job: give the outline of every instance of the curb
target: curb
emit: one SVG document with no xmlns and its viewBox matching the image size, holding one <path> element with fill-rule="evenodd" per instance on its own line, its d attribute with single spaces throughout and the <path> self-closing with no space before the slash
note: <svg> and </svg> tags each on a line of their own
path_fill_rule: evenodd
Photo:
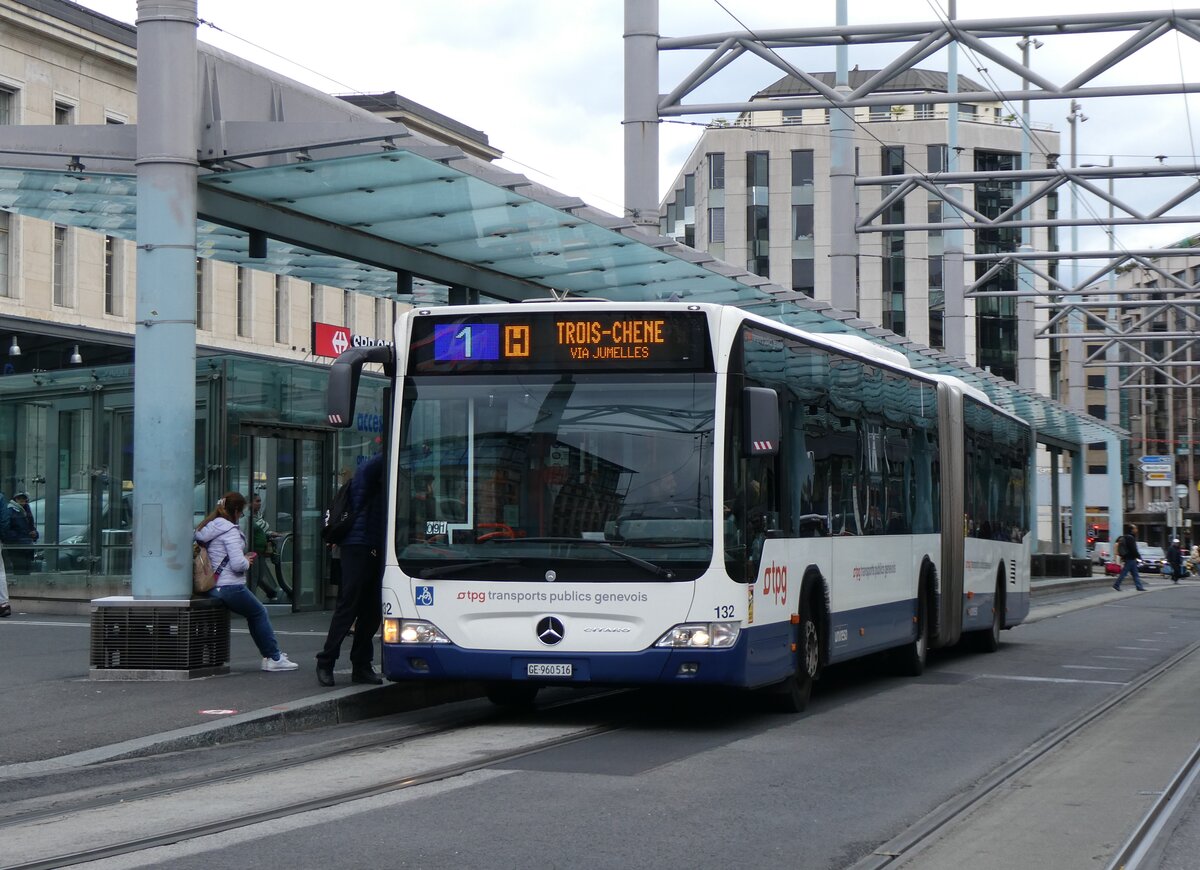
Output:
<svg viewBox="0 0 1200 870">
<path fill-rule="evenodd" d="M 89 765 L 217 745 L 222 743 L 309 730 L 315 728 L 347 723 L 481 697 L 483 689 L 476 683 L 395 683 L 379 687 L 351 686 L 218 720 L 47 759 L 0 766 L 0 781 L 65 771 Z"/>
</svg>

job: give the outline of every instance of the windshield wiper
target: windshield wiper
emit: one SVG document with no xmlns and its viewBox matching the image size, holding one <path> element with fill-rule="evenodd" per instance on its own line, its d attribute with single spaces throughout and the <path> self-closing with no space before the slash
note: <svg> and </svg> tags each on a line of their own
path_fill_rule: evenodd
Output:
<svg viewBox="0 0 1200 870">
<path fill-rule="evenodd" d="M 657 576 L 661 576 L 667 579 L 673 579 L 675 575 L 671 570 L 623 551 L 606 542 L 584 542 L 590 543 L 648 571 Z"/>
<path fill-rule="evenodd" d="M 544 536 L 542 537 L 528 537 L 509 539 L 492 539 L 498 541 L 513 542 L 517 541 L 533 543 L 560 543 L 593 547 L 605 550 L 655 575 L 669 579 L 673 579 L 675 575 L 671 570 L 623 551 L 604 541 L 598 541 L 581 538 L 567 537 Z"/>
<path fill-rule="evenodd" d="M 494 567 L 498 566 L 509 567 L 519 564 L 517 559 L 488 559 L 480 561 L 468 561 L 424 569 L 419 572 L 419 576 L 424 580 L 456 573 L 473 568 Z"/>
</svg>

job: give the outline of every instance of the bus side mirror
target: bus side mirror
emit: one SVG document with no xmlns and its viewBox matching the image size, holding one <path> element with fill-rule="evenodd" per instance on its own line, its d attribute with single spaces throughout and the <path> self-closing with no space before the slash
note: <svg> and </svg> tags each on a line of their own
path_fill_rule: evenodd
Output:
<svg viewBox="0 0 1200 870">
<path fill-rule="evenodd" d="M 781 424 L 778 397 L 774 389 L 755 387 L 745 387 L 742 395 L 743 435 L 742 454 L 748 457 L 774 455 L 778 453 L 781 433 Z"/>
<path fill-rule="evenodd" d="M 394 371 L 393 360 L 394 351 L 391 347 L 383 346 L 351 348 L 339 355 L 330 368 L 327 390 L 327 420 L 330 425 L 339 428 L 347 428 L 352 425 L 359 381 L 363 365 L 369 363 L 381 363 L 387 372 Z"/>
</svg>

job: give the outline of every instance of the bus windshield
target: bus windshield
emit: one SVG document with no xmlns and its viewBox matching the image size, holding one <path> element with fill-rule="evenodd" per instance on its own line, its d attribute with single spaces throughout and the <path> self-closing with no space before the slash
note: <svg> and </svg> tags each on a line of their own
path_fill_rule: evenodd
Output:
<svg viewBox="0 0 1200 870">
<path fill-rule="evenodd" d="M 695 579 L 708 567 L 712 554 L 714 523 L 712 495 L 715 380 L 713 374 L 574 374 L 555 375 L 416 377 L 405 379 L 399 453 L 396 544 L 401 567 L 414 578 L 461 577 L 465 579 L 648 582 Z"/>
</svg>

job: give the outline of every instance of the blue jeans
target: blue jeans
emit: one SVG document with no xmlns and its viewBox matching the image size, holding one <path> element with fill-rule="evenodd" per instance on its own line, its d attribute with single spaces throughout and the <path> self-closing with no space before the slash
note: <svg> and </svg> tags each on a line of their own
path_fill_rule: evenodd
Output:
<svg viewBox="0 0 1200 870">
<path fill-rule="evenodd" d="M 207 595 L 221 601 L 229 610 L 246 618 L 251 636 L 263 657 L 275 659 L 280 651 L 266 608 L 245 584 L 215 586 Z"/>
<path fill-rule="evenodd" d="M 1129 574 L 1132 578 L 1136 588 L 1140 590 L 1143 588 L 1139 573 L 1137 560 L 1125 560 L 1121 571 L 1114 585 L 1119 588 L 1125 576 Z"/>
</svg>

